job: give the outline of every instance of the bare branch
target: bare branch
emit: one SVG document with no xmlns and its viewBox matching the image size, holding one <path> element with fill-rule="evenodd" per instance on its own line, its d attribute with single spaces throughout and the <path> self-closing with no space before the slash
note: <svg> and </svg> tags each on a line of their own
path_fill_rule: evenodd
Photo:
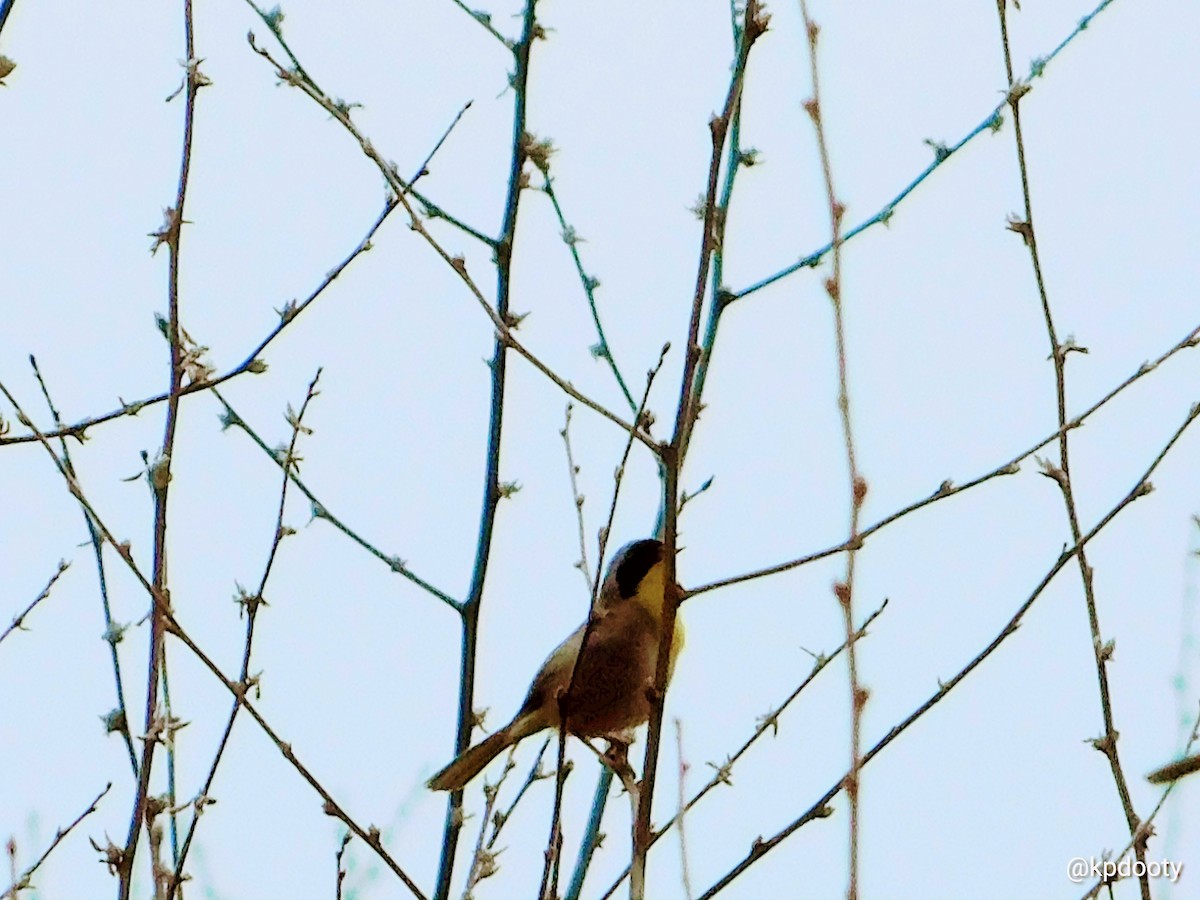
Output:
<svg viewBox="0 0 1200 900">
<path fill-rule="evenodd" d="M 1200 415 L 1200 404 L 1195 404 L 1189 411 L 1183 422 L 1175 431 L 1131 489 L 1075 544 L 1062 552 L 1034 589 L 1001 630 L 974 658 L 948 681 L 940 682 L 938 690 L 908 716 L 896 725 L 862 756 L 863 768 L 901 734 L 942 700 L 961 683 L 1009 637 L 1016 632 L 1026 614 L 1060 571 L 1097 535 L 1136 500 L 1150 492 L 1150 477 L 1190 426 Z M 829 815 L 829 803 L 845 788 L 844 776 L 836 782 L 823 796 L 792 822 L 767 840 L 756 840 L 747 855 L 702 895 L 698 900 L 709 900 L 752 865 L 813 819 Z"/>
<path fill-rule="evenodd" d="M 26 630 L 23 624 L 25 617 L 29 615 L 35 607 L 49 596 L 55 584 L 62 574 L 66 571 L 70 564 L 64 560 L 60 560 L 56 570 L 40 593 L 21 612 L 14 616 L 12 622 L 0 635 L 0 644 L 12 632 L 19 629 Z"/>
<path fill-rule="evenodd" d="M 52 842 L 33 864 L 16 877 L 10 887 L 0 896 L 0 900 L 17 900 L 19 892 L 33 888 L 32 877 L 53 851 L 79 823 L 88 816 L 95 812 L 101 799 L 108 793 L 112 786 L 111 781 L 91 802 L 87 808 L 72 822 L 65 828 L 58 829 Z"/>
<path fill-rule="evenodd" d="M 1053 362 L 1059 433 L 1058 439 L 1059 461 L 1055 470 L 1073 540 L 1080 545 L 1077 561 L 1082 583 L 1099 690 L 1104 736 L 1094 745 L 1106 755 L 1130 835 L 1136 837 L 1141 830 L 1141 821 L 1135 810 L 1125 774 L 1121 765 L 1108 676 L 1108 661 L 1111 657 L 1102 636 L 1094 588 L 1093 569 L 1081 544 L 1081 532 L 1070 466 L 1065 370 L 1068 353 L 1072 350 L 1081 350 L 1070 337 L 1064 344 L 1058 336 L 1043 274 L 1034 221 L 1025 146 L 1021 122 L 1020 101 L 1030 90 L 1029 83 L 1017 80 L 1014 76 L 1008 29 L 1006 0 L 997 0 L 1002 51 L 1008 84 L 1007 103 L 1011 110 L 1017 162 L 1022 190 L 1024 218 L 1016 229 L 1011 221 L 1009 226 L 1020 233 L 1029 252 Z M 1134 851 L 1142 869 L 1139 881 L 1142 900 L 1151 900 L 1149 875 L 1145 870 L 1145 843 L 1134 840 Z"/>
</svg>

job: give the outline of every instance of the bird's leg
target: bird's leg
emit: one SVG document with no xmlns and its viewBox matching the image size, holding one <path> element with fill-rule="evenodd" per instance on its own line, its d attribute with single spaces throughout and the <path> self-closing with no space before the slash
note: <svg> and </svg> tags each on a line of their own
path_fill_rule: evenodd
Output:
<svg viewBox="0 0 1200 900">
<path fill-rule="evenodd" d="M 635 804 L 634 808 L 636 811 L 636 798 L 639 792 L 635 775 L 628 761 L 628 755 L 629 741 L 617 736 L 609 736 L 607 749 L 601 756 L 602 761 L 615 773 L 631 798 L 635 798 Z"/>
<path fill-rule="evenodd" d="M 611 738 L 607 742 L 607 746 L 602 755 L 602 760 L 619 775 L 622 768 L 629 768 L 628 759 L 628 743 Z"/>
</svg>

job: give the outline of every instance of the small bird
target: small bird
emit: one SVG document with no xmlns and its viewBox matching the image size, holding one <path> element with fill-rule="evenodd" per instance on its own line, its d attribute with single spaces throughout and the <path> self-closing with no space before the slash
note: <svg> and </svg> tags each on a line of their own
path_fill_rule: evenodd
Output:
<svg viewBox="0 0 1200 900">
<path fill-rule="evenodd" d="M 552 652 L 533 679 L 521 709 L 506 726 L 465 751 L 428 781 L 428 788 L 437 791 L 459 791 L 502 752 L 532 734 L 560 725 L 560 700 L 567 716 L 566 731 L 581 738 L 606 737 L 622 740 L 622 734 L 648 721 L 662 629 L 665 595 L 664 546 L 660 540 L 648 539 L 629 543 L 614 557 L 588 619 Z M 683 621 L 676 616 L 668 678 L 684 641 Z"/>
</svg>

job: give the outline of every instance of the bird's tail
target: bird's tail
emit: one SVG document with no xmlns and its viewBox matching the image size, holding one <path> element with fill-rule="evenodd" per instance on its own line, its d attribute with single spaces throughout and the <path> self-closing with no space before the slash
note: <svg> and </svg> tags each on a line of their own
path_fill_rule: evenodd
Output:
<svg viewBox="0 0 1200 900">
<path fill-rule="evenodd" d="M 516 718 L 503 728 L 466 750 L 444 768 L 429 779 L 426 786 L 435 791 L 456 791 L 461 789 L 485 768 L 495 757 L 527 736 L 541 730 L 547 726 L 540 709 Z"/>
</svg>

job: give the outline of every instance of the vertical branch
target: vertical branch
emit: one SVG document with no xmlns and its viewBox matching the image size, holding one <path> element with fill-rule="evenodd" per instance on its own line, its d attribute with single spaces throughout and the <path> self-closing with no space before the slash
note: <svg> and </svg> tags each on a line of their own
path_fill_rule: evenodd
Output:
<svg viewBox="0 0 1200 900">
<path fill-rule="evenodd" d="M 601 838 L 600 829 L 614 774 L 612 769 L 607 766 L 602 766 L 593 795 L 593 799 L 572 878 L 564 900 L 579 900 L 582 893 L 583 883 L 596 849 L 598 849 Z"/>
<path fill-rule="evenodd" d="M 154 859 L 154 868 L 156 891 L 167 884 L 175 867 L 179 860 L 177 778 L 175 751 L 175 738 L 181 724 L 173 712 L 170 689 L 168 651 L 165 640 L 160 649 L 160 665 L 164 718 L 163 742 L 167 756 L 167 775 L 166 808 L 170 817 L 169 826 L 170 831 L 171 863 L 170 868 L 160 865 L 157 854 Z"/>
<path fill-rule="evenodd" d="M 505 333 L 497 335 L 490 365 L 492 378 L 484 494 L 471 584 L 461 611 L 463 625 L 460 670 L 460 689 L 455 753 L 461 753 L 469 744 L 474 721 L 473 703 L 479 612 L 485 581 L 497 508 L 500 499 L 499 462 L 505 396 L 506 352 L 512 342 Z M 494 245 L 497 274 L 496 315 L 503 324 L 510 325 L 512 258 L 521 193 L 527 185 L 524 167 L 527 160 L 530 140 L 526 128 L 528 75 L 533 40 L 544 36 L 536 18 L 536 0 L 526 0 L 521 38 L 512 49 L 516 68 L 510 81 L 514 92 L 514 106 L 509 179 L 501 233 Z M 455 791 L 449 798 L 443 830 L 442 853 L 434 896 L 436 900 L 448 898 L 458 840 L 462 826 L 462 791 Z"/>
<path fill-rule="evenodd" d="M 267 603 L 264 597 L 267 583 L 274 566 L 283 538 L 295 532 L 284 524 L 289 483 L 299 470 L 298 442 L 301 434 L 311 434 L 312 430 L 302 423 L 311 401 L 319 394 L 317 386 L 322 371 L 319 367 L 308 387 L 305 398 L 297 412 L 288 404 L 287 419 L 292 429 L 287 447 L 277 457 L 283 473 L 273 537 L 263 572 L 256 590 L 251 594 L 239 585 L 235 599 L 246 619 L 241 668 L 237 684 L 241 687 L 240 694 L 236 692 L 225 726 L 204 782 L 196 796 L 190 802 L 194 812 L 182 848 L 174 856 L 174 870 L 167 885 L 166 899 L 173 900 L 184 879 L 184 868 L 197 828 L 206 806 L 215 802 L 209 795 L 219 765 L 224 755 L 236 720 L 250 686 L 256 683 L 258 676 L 250 677 L 250 664 L 258 612 Z M 223 404 L 225 400 L 214 388 L 214 393 Z"/>
<path fill-rule="evenodd" d="M 184 367 L 179 309 L 180 240 L 192 150 L 195 102 L 199 89 L 209 82 L 199 71 L 199 61 L 195 54 L 192 0 L 183 0 L 185 42 L 184 125 L 180 171 L 174 206 L 166 210 L 163 228 L 155 234 L 154 248 L 166 244 L 169 255 L 168 288 L 168 313 L 164 328 L 170 347 L 170 383 L 163 440 L 158 458 L 147 469 L 155 500 L 152 586 L 156 595 L 169 602 L 166 546 L 168 490 L 171 477 L 170 468 L 177 422 Z M 165 610 L 154 602 L 151 612 L 150 645 L 143 743 L 137 790 L 127 839 L 118 870 L 119 882 L 119 900 L 128 900 L 132 884 L 132 873 L 142 821 L 151 828 L 153 816 L 149 814 L 149 787 L 155 746 L 169 723 L 164 723 L 158 711 L 158 684 L 161 673 Z"/>
<path fill-rule="evenodd" d="M 555 791 L 552 809 L 550 831 L 544 855 L 543 869 L 537 900 L 555 900 L 558 896 L 558 884 L 561 865 L 561 854 L 563 841 L 561 826 L 561 809 L 567 771 L 565 753 L 567 735 L 565 710 L 567 694 L 558 696 L 559 710 L 559 727 L 557 728 L 555 782 Z"/>
<path fill-rule="evenodd" d="M 336 900 L 342 900 L 343 894 L 343 883 L 347 873 L 343 866 L 343 858 L 347 847 L 353 836 L 352 832 L 347 831 L 345 835 L 341 839 L 339 847 L 335 855 L 336 873 Z"/>
<path fill-rule="evenodd" d="M 824 285 L 831 302 L 834 318 L 838 388 L 837 403 L 841 419 L 849 481 L 850 508 L 845 577 L 833 587 L 843 614 L 851 707 L 850 763 L 845 785 L 849 804 L 849 866 L 847 898 L 856 900 L 858 893 L 859 850 L 859 775 L 862 764 L 861 749 L 861 718 L 869 692 L 859 683 L 853 608 L 853 590 L 857 550 L 861 544 L 859 520 L 868 485 L 858 470 L 849 397 L 844 312 L 841 294 L 841 229 L 844 207 L 836 196 L 821 106 L 819 71 L 817 60 L 819 27 L 810 17 L 805 0 L 799 0 L 808 43 L 812 97 L 804 105 L 814 124 L 831 226 L 832 272 Z"/>
<path fill-rule="evenodd" d="M 684 820 L 686 809 L 686 775 L 690 767 L 685 760 L 682 727 L 682 723 L 679 718 L 675 718 L 674 723 L 676 731 L 677 754 L 679 767 L 678 776 L 678 796 L 677 801 L 678 807 L 675 819 L 677 826 L 679 841 L 682 883 L 686 900 L 693 900 L 694 896 L 690 875 L 685 825 Z"/>
<path fill-rule="evenodd" d="M 1019 629 L 1025 616 L 1061 570 L 1092 540 L 1136 500 L 1154 491 L 1150 478 L 1193 423 L 1200 419 L 1200 402 L 1192 405 L 1182 423 L 1168 439 L 1129 491 L 1073 546 L 1064 549 L 1033 590 L 1020 605 L 996 636 L 950 679 L 939 681 L 938 690 L 911 713 L 896 724 L 862 756 L 862 765 L 866 766 L 912 725 L 943 700 Z M 709 900 L 807 823 L 828 815 L 827 805 L 846 787 L 847 775 L 830 787 L 822 797 L 798 817 L 770 838 L 755 838 L 748 854 L 707 890 L 698 900 Z M 1132 843 L 1145 838 L 1149 833 L 1135 834 Z"/>
<path fill-rule="evenodd" d="M 661 736 L 669 660 L 680 598 L 676 584 L 675 557 L 681 473 L 686 451 L 700 408 L 700 401 L 695 391 L 697 370 L 703 353 L 698 343 L 701 317 L 712 258 L 720 243 L 723 227 L 718 218 L 719 175 L 725 144 L 741 93 L 749 53 L 755 41 L 766 32 L 770 18 L 755 0 L 747 0 L 738 50 L 722 111 L 709 121 L 712 145 L 703 210 L 703 230 L 678 402 L 672 440 L 660 448 L 664 489 L 662 512 L 666 591 L 654 686 L 650 694 L 651 708 L 642 778 L 634 825 L 634 845 L 630 871 L 632 900 L 644 900 L 646 857 L 652 841 L 651 814 Z"/>
<path fill-rule="evenodd" d="M 487 841 L 486 849 L 490 851 L 494 846 L 504 826 L 509 820 L 520 802 L 534 783 L 547 777 L 541 770 L 541 763 L 545 753 L 549 746 L 551 738 L 546 738 L 541 746 L 527 775 L 507 809 L 494 812 L 491 818 L 492 832 Z M 506 766 L 501 775 L 501 782 L 506 776 L 510 766 Z M 512 758 L 510 753 L 510 763 Z"/>
<path fill-rule="evenodd" d="M 595 619 L 589 613 L 566 692 L 559 699 L 560 716 L 558 770 L 550 842 L 547 848 L 547 863 L 543 878 L 542 900 L 550 900 L 557 895 L 559 857 L 561 853 L 561 838 L 560 819 L 563 787 L 565 778 L 564 763 L 566 731 L 565 723 L 569 721 L 570 711 L 580 660 L 586 655 L 588 643 L 592 636 Z M 599 534 L 598 563 L 591 589 L 591 607 L 593 611 L 602 587 L 603 569 L 602 565 L 616 510 L 629 456 L 639 429 L 646 428 L 646 410 L 653 383 L 661 370 L 670 347 L 669 343 L 662 346 L 656 365 L 647 372 L 645 388 L 634 417 L 635 426 L 629 432 L 621 459 L 614 476 L 614 489 L 607 517 Z M 589 861 L 594 851 L 595 833 L 589 829 L 581 846 L 580 859 Z M 602 773 L 594 800 L 594 806 L 606 800 L 611 777 L 606 779 Z M 578 866 L 572 880 L 572 892 L 581 886 L 587 866 Z M 593 815 L 592 820 L 598 824 L 599 816 Z M 553 877 L 550 877 L 551 862 L 554 866 Z"/>
<path fill-rule="evenodd" d="M 566 407 L 564 426 L 560 433 L 564 442 L 573 502 L 576 514 L 580 547 L 580 558 L 577 565 L 590 592 L 592 584 L 592 577 L 586 549 L 586 533 L 583 509 L 585 498 L 579 491 L 578 482 L 579 467 L 575 461 L 569 433 L 573 404 L 569 402 Z"/>
<path fill-rule="evenodd" d="M 497 784 L 484 786 L 485 807 L 480 820 L 479 830 L 463 896 L 464 900 L 469 900 L 476 885 L 484 879 L 491 876 L 496 870 L 495 856 L 484 845 L 488 825 L 494 814 L 499 790 L 512 767 L 507 765 Z"/>
<path fill-rule="evenodd" d="M 181 626 L 171 610 L 169 601 L 142 572 L 135 560 L 128 542 L 118 542 L 87 498 L 78 482 L 68 471 L 51 448 L 47 438 L 36 426 L 1 380 L 0 392 L 16 410 L 18 422 L 28 427 L 51 458 L 67 489 L 91 518 L 103 540 L 114 548 L 130 572 L 161 612 L 164 630 L 172 633 L 229 693 L 240 697 L 243 707 L 282 756 L 323 800 L 323 812 L 337 818 L 366 843 L 418 900 L 425 900 L 425 895 L 414 881 L 383 847 L 378 829 L 367 830 L 347 814 L 298 757 L 290 743 L 283 741 L 262 715 L 245 697 L 247 686 L 230 680 L 215 663 Z M 124 867 L 125 851 L 110 842 L 104 849 L 93 843 L 93 847 L 104 855 L 104 861 L 111 873 L 119 875 Z"/>
<path fill-rule="evenodd" d="M 1022 237 L 1029 251 L 1053 361 L 1059 433 L 1058 440 L 1059 464 L 1043 462 L 1043 472 L 1057 483 L 1063 499 L 1073 541 L 1080 545 L 1081 533 L 1070 468 L 1065 389 L 1065 362 L 1070 351 L 1087 352 L 1070 338 L 1065 342 L 1059 341 L 1046 289 L 1034 225 L 1025 148 L 1020 113 L 1020 101 L 1031 89 L 1030 84 L 1014 78 L 1007 22 L 1007 0 L 997 0 L 1001 41 L 1008 88 L 1006 100 L 1012 112 L 1017 159 L 1023 199 L 1024 219 L 1011 218 L 1007 227 Z M 1141 900 L 1151 900 L 1150 884 L 1145 869 L 1146 844 L 1149 838 L 1134 807 L 1117 748 L 1118 733 L 1115 727 L 1106 665 L 1112 658 L 1114 643 L 1103 639 L 1099 623 L 1093 580 L 1094 571 L 1081 544 L 1077 558 L 1084 593 L 1100 697 L 1104 734 L 1091 742 L 1107 759 L 1130 834 L 1134 839 L 1134 854 L 1142 865 L 1139 880 Z"/>
<path fill-rule="evenodd" d="M 717 233 L 714 242 L 711 287 L 713 301 L 709 309 L 703 342 L 692 391 L 698 402 L 702 398 L 715 345 L 721 316 L 733 301 L 733 296 L 724 284 L 724 236 L 737 174 L 743 166 L 753 165 L 756 155 L 754 151 L 742 152 L 740 139 L 742 107 L 739 96 L 734 108 L 729 130 L 728 147 L 725 163 L 725 175 L 714 220 Z M 734 54 L 738 54 L 743 40 L 743 29 L 738 17 L 735 1 L 730 1 L 730 12 Z"/>
</svg>

